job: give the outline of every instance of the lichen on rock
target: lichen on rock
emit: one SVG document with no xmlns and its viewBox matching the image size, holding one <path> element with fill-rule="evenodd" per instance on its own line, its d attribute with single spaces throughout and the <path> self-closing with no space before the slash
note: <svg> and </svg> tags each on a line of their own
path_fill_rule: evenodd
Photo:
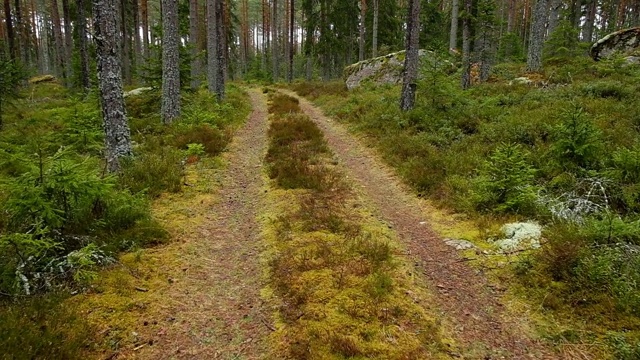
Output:
<svg viewBox="0 0 640 360">
<path fill-rule="evenodd" d="M 640 56 L 640 27 L 633 28 L 620 30 L 607 35 L 593 44 L 590 50 L 590 55 L 595 61 L 612 57 L 616 54 L 619 54 L 625 57 L 636 57 Z"/>
<path fill-rule="evenodd" d="M 344 68 L 343 75 L 346 85 L 349 90 L 359 87 L 364 82 L 371 81 L 378 85 L 387 84 L 401 84 L 406 50 L 396 52 L 382 56 L 361 61 Z M 444 69 L 448 71 L 455 71 L 455 65 L 449 61 L 439 58 L 434 52 L 426 50 L 419 50 L 419 57 L 422 64 L 428 64 L 439 69 Z"/>
</svg>

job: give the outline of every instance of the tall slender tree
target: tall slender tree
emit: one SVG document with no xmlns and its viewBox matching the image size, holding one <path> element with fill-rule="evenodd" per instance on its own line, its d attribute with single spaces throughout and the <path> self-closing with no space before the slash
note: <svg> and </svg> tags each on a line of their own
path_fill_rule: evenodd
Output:
<svg viewBox="0 0 640 360">
<path fill-rule="evenodd" d="M 116 13 L 115 0 L 94 0 L 94 19 L 97 60 L 97 69 L 105 135 L 105 153 L 108 172 L 118 172 L 121 167 L 121 159 L 132 154 L 129 128 L 126 115 L 122 87 L 122 76 L 120 64 L 117 52 L 120 33 L 116 25 Z"/>
<path fill-rule="evenodd" d="M 198 43 L 199 39 L 198 28 L 198 0 L 189 0 L 189 39 L 191 55 L 191 83 L 190 85 L 192 89 L 196 89 L 199 85 L 200 70 L 200 58 L 198 55 Z"/>
<path fill-rule="evenodd" d="M 77 0 L 77 18 L 78 40 L 78 45 L 80 61 L 80 85 L 86 92 L 90 87 L 90 80 L 89 63 L 87 43 L 86 18 L 85 10 L 86 6 L 86 0 Z"/>
<path fill-rule="evenodd" d="M 359 30 L 359 36 L 358 41 L 359 51 L 358 60 L 363 62 L 365 55 L 365 37 L 366 31 L 365 22 L 367 6 L 366 0 L 360 0 L 359 6 L 360 6 Z"/>
<path fill-rule="evenodd" d="M 462 34 L 462 67 L 461 86 L 464 91 L 471 86 L 471 65 L 470 60 L 471 54 L 471 22 L 472 0 L 464 0 L 464 12 L 462 18 L 463 33 Z"/>
<path fill-rule="evenodd" d="M 459 8 L 459 0 L 452 0 L 451 22 L 449 42 L 449 50 L 454 52 L 457 48 L 457 36 Z"/>
<path fill-rule="evenodd" d="M 226 65 L 224 56 L 225 38 L 225 33 L 223 24 L 224 14 L 224 5 L 223 0 L 207 0 L 207 34 L 208 74 L 208 83 L 209 91 L 217 95 L 218 101 L 222 101 L 225 95 L 225 82 L 224 69 Z"/>
<path fill-rule="evenodd" d="M 377 57 L 378 53 L 378 38 L 379 16 L 379 0 L 373 0 L 373 13 L 372 36 L 372 57 Z"/>
<path fill-rule="evenodd" d="M 11 10 L 10 0 L 4 0 L 4 5 L 5 19 L 7 30 L 8 41 L 9 49 L 10 58 L 15 59 L 16 57 L 17 49 L 13 24 Z"/>
<path fill-rule="evenodd" d="M 180 88 L 179 55 L 178 0 L 162 0 L 162 27 L 163 31 L 162 48 L 162 119 L 165 124 L 169 124 L 179 117 L 181 112 L 180 103 Z"/>
<path fill-rule="evenodd" d="M 406 111 L 412 109 L 415 104 L 415 100 L 417 85 L 417 80 L 419 61 L 419 42 L 420 0 L 409 0 L 407 23 L 406 46 L 406 53 L 404 65 L 403 82 L 402 91 L 400 99 L 400 106 L 401 110 Z"/>
</svg>

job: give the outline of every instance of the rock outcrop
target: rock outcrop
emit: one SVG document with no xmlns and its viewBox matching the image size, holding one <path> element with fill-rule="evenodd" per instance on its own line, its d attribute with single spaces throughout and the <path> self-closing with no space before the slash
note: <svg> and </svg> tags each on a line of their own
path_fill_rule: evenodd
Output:
<svg viewBox="0 0 640 360">
<path fill-rule="evenodd" d="M 640 27 L 636 27 L 617 31 L 606 36 L 595 43 L 593 45 L 590 50 L 590 56 L 597 61 L 601 59 L 609 58 L 615 54 L 619 54 L 626 58 L 630 64 L 637 63 L 638 59 L 640 56 Z"/>
<path fill-rule="evenodd" d="M 401 83 L 405 57 L 405 51 L 395 52 L 387 55 L 365 60 L 348 66 L 344 70 L 343 75 L 347 88 L 351 90 L 360 86 L 363 82 L 370 81 L 376 84 L 397 84 Z M 419 54 L 421 65 L 427 64 L 448 71 L 455 71 L 455 65 L 449 61 L 440 59 L 431 51 L 423 50 L 419 50 Z"/>
</svg>

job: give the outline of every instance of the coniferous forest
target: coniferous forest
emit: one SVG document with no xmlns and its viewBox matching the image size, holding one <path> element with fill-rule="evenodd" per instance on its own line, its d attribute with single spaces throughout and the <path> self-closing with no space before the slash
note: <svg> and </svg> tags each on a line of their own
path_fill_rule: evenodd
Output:
<svg viewBox="0 0 640 360">
<path fill-rule="evenodd" d="M 640 359 L 640 0 L 3 0 L 0 16 L 0 359 Z"/>
</svg>

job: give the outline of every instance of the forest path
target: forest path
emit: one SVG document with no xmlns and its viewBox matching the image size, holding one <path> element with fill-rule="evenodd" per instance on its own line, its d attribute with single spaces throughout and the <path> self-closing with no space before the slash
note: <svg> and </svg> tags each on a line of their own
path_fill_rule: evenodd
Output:
<svg viewBox="0 0 640 360">
<path fill-rule="evenodd" d="M 529 338 L 518 317 L 508 314 L 500 300 L 500 295 L 493 290 L 485 276 L 465 263 L 460 255 L 443 241 L 429 226 L 426 214 L 429 210 L 423 201 L 417 198 L 400 180 L 389 166 L 385 165 L 373 151 L 362 144 L 342 126 L 327 117 L 307 100 L 290 91 L 279 90 L 300 100 L 300 107 L 322 130 L 329 145 L 345 168 L 347 176 L 352 178 L 362 194 L 371 201 L 381 219 L 394 229 L 409 253 L 410 260 L 414 262 L 416 270 L 424 274 L 442 316 L 445 332 L 454 338 L 460 346 L 460 356 L 466 359 L 557 359 L 562 357 L 548 349 L 541 343 Z"/>
<path fill-rule="evenodd" d="M 163 313 L 172 319 L 172 323 L 153 346 L 147 346 L 136 354 L 136 358 L 159 359 L 260 359 L 267 352 L 266 337 L 268 330 L 262 322 L 271 315 L 265 313 L 260 294 L 264 277 L 258 260 L 261 251 L 260 228 L 256 218 L 260 204 L 263 182 L 261 170 L 267 138 L 267 109 L 265 96 L 256 90 L 249 90 L 253 111 L 243 128 L 238 131 L 224 156 L 228 166 L 221 181 L 221 188 L 218 199 L 208 210 L 210 219 L 196 230 L 201 238 L 193 240 L 188 249 L 181 254 L 189 268 L 175 270 L 184 273 L 164 297 Z"/>
</svg>

